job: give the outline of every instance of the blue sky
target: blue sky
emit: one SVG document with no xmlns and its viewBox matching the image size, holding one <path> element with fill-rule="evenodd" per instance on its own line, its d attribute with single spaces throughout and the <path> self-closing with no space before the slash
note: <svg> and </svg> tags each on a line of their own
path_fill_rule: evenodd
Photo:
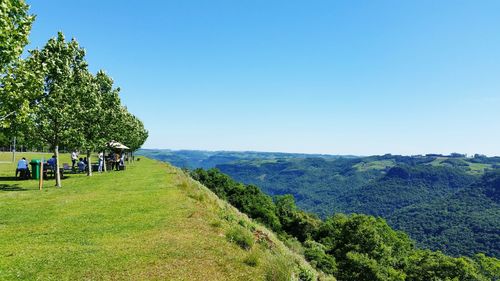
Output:
<svg viewBox="0 0 500 281">
<path fill-rule="evenodd" d="M 104 69 L 122 90 L 122 100 L 132 112 L 144 121 L 150 135 L 145 147 L 150 148 L 275 151 L 363 155 L 391 153 L 397 154 L 445 153 L 456 152 L 500 155 L 500 1 L 293 1 L 246 0 L 208 1 L 79 1 L 46 0 L 28 2 L 37 18 L 32 31 L 28 48 L 40 47 L 60 30 L 69 38 L 74 36 L 86 50 L 91 70 Z"/>
</svg>

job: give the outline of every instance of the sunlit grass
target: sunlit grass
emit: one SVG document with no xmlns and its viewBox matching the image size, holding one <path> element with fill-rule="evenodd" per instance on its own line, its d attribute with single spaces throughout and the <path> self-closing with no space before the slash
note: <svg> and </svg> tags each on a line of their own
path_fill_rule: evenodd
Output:
<svg viewBox="0 0 500 281">
<path fill-rule="evenodd" d="M 37 180 L 22 181 L 12 180 L 15 164 L 0 164 L 0 280 L 139 280 L 150 279 L 173 280 L 261 280 L 268 269 L 270 260 L 281 251 L 270 250 L 259 244 L 254 244 L 255 251 L 262 254 L 257 265 L 248 266 L 248 251 L 227 240 L 224 233 L 238 222 L 223 218 L 240 216 L 191 180 L 180 171 L 168 165 L 141 157 L 140 161 L 128 166 L 126 171 L 103 173 L 88 177 L 82 174 L 71 175 L 63 181 L 63 188 L 54 188 L 52 180 L 47 181 L 43 191 L 39 191 Z M 38 154 L 23 154 L 29 159 L 42 156 Z M 61 159 L 69 159 L 69 155 L 62 155 Z"/>
</svg>

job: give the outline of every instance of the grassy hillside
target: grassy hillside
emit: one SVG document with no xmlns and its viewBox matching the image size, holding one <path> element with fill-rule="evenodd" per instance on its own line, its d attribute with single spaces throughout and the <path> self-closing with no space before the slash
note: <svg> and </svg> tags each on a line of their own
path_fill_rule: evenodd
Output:
<svg viewBox="0 0 500 281">
<path fill-rule="evenodd" d="M 126 171 L 97 174 L 90 178 L 83 175 L 69 175 L 63 182 L 63 188 L 55 189 L 52 180 L 46 181 L 46 188 L 40 192 L 35 181 L 13 181 L 14 164 L 0 163 L 0 280 L 7 280 L 180 280 L 284 280 L 300 274 L 317 274 L 297 255 L 292 253 L 267 230 L 253 222 L 217 197 L 204 187 L 193 181 L 180 170 L 164 163 L 144 158 L 128 167 Z M 30 159 L 41 155 L 19 154 Z M 10 155 L 0 154 L 1 159 L 8 159 Z"/>
</svg>

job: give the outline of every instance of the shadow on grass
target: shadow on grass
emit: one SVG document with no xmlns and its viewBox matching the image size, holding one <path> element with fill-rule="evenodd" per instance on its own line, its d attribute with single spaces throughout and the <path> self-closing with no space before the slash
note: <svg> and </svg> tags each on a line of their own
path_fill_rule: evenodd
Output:
<svg viewBox="0 0 500 281">
<path fill-rule="evenodd" d="M 1 178 L 0 176 L 0 181 L 20 181 L 22 180 L 13 176 L 12 177 L 6 176 L 2 176 Z"/>
<path fill-rule="evenodd" d="M 15 185 L 0 184 L 0 192 L 15 191 L 26 191 L 29 190 L 18 186 L 17 184 Z"/>
</svg>

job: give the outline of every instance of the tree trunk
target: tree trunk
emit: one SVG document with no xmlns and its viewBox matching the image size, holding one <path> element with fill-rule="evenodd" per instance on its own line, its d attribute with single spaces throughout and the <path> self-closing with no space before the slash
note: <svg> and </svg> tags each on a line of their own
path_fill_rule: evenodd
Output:
<svg viewBox="0 0 500 281">
<path fill-rule="evenodd" d="M 59 166 L 59 147 L 60 146 L 56 145 L 54 150 L 56 158 L 55 172 L 56 182 L 56 187 L 61 187 L 61 182 Z M 43 174 L 43 171 L 40 172 Z"/>
<path fill-rule="evenodd" d="M 106 164 L 106 160 L 105 151 L 103 151 L 103 171 L 106 172 L 107 172 Z"/>
<path fill-rule="evenodd" d="M 12 162 L 15 163 L 16 146 L 16 137 L 14 137 L 13 145 L 12 156 Z"/>
<path fill-rule="evenodd" d="M 87 164 L 88 162 L 87 169 L 87 176 L 92 176 L 92 169 L 91 158 L 91 154 L 90 150 L 87 150 Z"/>
</svg>

